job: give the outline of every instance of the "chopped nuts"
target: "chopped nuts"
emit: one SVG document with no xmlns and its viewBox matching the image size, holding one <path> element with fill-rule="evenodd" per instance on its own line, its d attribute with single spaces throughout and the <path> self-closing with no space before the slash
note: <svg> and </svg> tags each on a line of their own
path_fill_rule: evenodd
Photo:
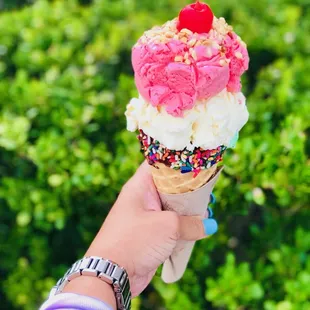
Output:
<svg viewBox="0 0 310 310">
<path fill-rule="evenodd" d="M 177 56 L 176 56 L 174 60 L 176 62 L 183 62 L 183 56 L 179 56 L 181 55 Z"/>
<path fill-rule="evenodd" d="M 184 28 L 179 32 L 182 33 L 186 33 L 187 35 L 191 35 L 194 33 L 192 31 L 186 28 Z"/>
<path fill-rule="evenodd" d="M 243 41 L 241 40 L 240 44 L 242 45 L 240 46 L 244 46 L 242 47 L 247 48 L 247 44 Z"/>
<path fill-rule="evenodd" d="M 192 47 L 196 44 L 197 40 L 193 38 L 194 39 L 191 39 L 188 43 L 189 46 Z"/>
<path fill-rule="evenodd" d="M 207 46 L 212 46 L 213 45 L 213 41 L 209 39 L 206 39 L 201 41 L 202 45 Z"/>
<path fill-rule="evenodd" d="M 188 65 L 198 60 L 198 57 L 195 48 L 199 46 L 206 46 L 206 56 L 210 58 L 214 54 L 218 53 L 224 58 L 219 61 L 221 66 L 226 66 L 230 63 L 230 59 L 225 59 L 225 48 L 222 42 L 229 32 L 233 31 L 233 28 L 227 24 L 224 18 L 218 18 L 214 17 L 213 25 L 211 30 L 207 35 L 194 33 L 190 30 L 185 28 L 179 32 L 177 29 L 178 18 L 167 22 L 162 26 L 157 26 L 148 31 L 145 32 L 138 42 L 137 45 L 153 43 L 154 44 L 167 44 L 172 40 L 176 40 L 185 44 L 186 44 L 185 49 L 184 55 L 175 55 L 174 61 L 178 63 L 184 63 Z M 243 58 L 242 52 L 236 52 L 235 57 L 239 59 Z M 240 38 L 240 45 L 246 47 L 246 45 Z"/>
<path fill-rule="evenodd" d="M 235 53 L 236 58 L 239 59 L 243 59 L 243 57 L 242 53 L 238 51 L 238 52 Z"/>
<path fill-rule="evenodd" d="M 188 39 L 185 37 L 184 37 L 180 39 L 181 42 L 186 43 L 188 42 Z"/>
<path fill-rule="evenodd" d="M 224 67 L 224 66 L 228 66 L 231 61 L 232 60 L 225 58 L 227 59 L 221 59 L 219 63 L 220 65 Z"/>
<path fill-rule="evenodd" d="M 226 20 L 222 17 L 218 19 L 215 16 L 214 19 L 213 24 L 212 37 L 220 39 L 223 39 L 228 33 L 233 31 L 233 27 L 228 25 L 226 22 Z"/>
<path fill-rule="evenodd" d="M 197 55 L 196 51 L 192 48 L 190 49 L 190 53 L 192 57 L 196 62 L 198 58 L 197 59 Z"/>
<path fill-rule="evenodd" d="M 213 55 L 212 50 L 212 49 L 208 47 L 206 50 L 206 53 L 207 57 L 212 57 L 212 53 Z"/>
<path fill-rule="evenodd" d="M 213 41 L 212 43 L 212 47 L 216 49 L 219 49 L 220 51 L 221 47 L 216 41 Z"/>
<path fill-rule="evenodd" d="M 172 31 L 168 31 L 166 34 L 166 37 L 169 38 L 173 38 L 174 37 L 174 33 Z"/>
<path fill-rule="evenodd" d="M 222 60 L 221 59 L 219 63 L 222 67 L 227 66 L 227 61 L 223 59 Z"/>
</svg>

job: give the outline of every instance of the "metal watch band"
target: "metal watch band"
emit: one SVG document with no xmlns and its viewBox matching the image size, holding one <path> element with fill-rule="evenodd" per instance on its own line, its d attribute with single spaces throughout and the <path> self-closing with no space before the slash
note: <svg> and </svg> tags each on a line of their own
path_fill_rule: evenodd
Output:
<svg viewBox="0 0 310 310">
<path fill-rule="evenodd" d="M 71 268 L 69 268 L 64 277 L 59 280 L 56 285 L 51 291 L 49 297 L 54 296 L 62 292 L 65 286 L 71 281 L 77 277 L 82 276 L 89 276 L 96 277 L 107 283 L 112 285 L 115 294 L 118 310 L 129 310 L 131 306 L 131 298 L 130 285 L 128 275 L 125 269 L 110 261 L 99 257 L 86 257 L 73 264 Z"/>
</svg>

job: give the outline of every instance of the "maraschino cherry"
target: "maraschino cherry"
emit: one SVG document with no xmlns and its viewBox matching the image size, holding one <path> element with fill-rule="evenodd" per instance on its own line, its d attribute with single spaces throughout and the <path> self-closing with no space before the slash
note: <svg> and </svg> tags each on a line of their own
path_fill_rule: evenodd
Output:
<svg viewBox="0 0 310 310">
<path fill-rule="evenodd" d="M 185 28 L 197 33 L 207 33 L 211 30 L 214 16 L 212 11 L 208 5 L 199 1 L 189 5 L 182 9 L 179 15 L 179 20 L 177 28 L 180 31 Z"/>
</svg>

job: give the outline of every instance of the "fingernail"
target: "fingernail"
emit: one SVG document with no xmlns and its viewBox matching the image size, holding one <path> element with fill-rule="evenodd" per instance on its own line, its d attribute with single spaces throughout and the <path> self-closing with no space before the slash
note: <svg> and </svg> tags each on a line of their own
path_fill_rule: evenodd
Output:
<svg viewBox="0 0 310 310">
<path fill-rule="evenodd" d="M 207 218 L 209 219 L 204 219 L 203 222 L 205 233 L 208 236 L 210 236 L 214 234 L 218 231 L 218 226 L 217 222 L 213 219 L 211 219 Z"/>
<path fill-rule="evenodd" d="M 207 208 L 208 212 L 208 218 L 212 218 L 214 214 L 212 208 L 210 207 Z"/>
<path fill-rule="evenodd" d="M 216 198 L 214 194 L 212 193 L 211 192 L 210 199 L 210 204 L 215 204 L 216 202 Z"/>
</svg>

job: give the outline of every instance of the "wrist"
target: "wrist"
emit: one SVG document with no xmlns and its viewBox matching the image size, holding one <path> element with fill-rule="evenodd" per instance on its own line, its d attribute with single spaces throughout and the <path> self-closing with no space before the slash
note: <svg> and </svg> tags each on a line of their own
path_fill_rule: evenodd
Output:
<svg viewBox="0 0 310 310">
<path fill-rule="evenodd" d="M 79 260 L 70 267 L 64 276 L 64 277 L 59 280 L 56 285 L 51 291 L 50 296 L 54 296 L 63 292 L 70 292 L 85 295 L 99 299 L 109 303 L 114 308 L 127 310 L 130 309 L 131 301 L 130 284 L 127 272 L 123 268 L 109 260 L 98 256 L 92 256 L 90 257 L 85 257 Z M 103 284 L 97 281 L 105 282 Z"/>
<path fill-rule="evenodd" d="M 115 295 L 113 289 L 111 285 L 97 278 L 84 276 L 80 277 L 74 279 L 64 287 L 63 293 L 72 293 L 86 296 L 98 299 L 104 302 L 108 305 L 114 310 L 117 310 Z"/>
<path fill-rule="evenodd" d="M 104 257 L 104 258 L 108 259 L 121 267 L 123 267 L 126 271 L 128 275 L 129 279 L 131 279 L 134 273 L 134 269 L 132 265 L 130 257 L 128 254 L 128 252 L 124 251 L 123 247 L 120 247 L 116 246 L 112 248 L 99 246 L 101 245 L 92 244 L 85 255 L 85 257 L 94 256 Z"/>
</svg>

